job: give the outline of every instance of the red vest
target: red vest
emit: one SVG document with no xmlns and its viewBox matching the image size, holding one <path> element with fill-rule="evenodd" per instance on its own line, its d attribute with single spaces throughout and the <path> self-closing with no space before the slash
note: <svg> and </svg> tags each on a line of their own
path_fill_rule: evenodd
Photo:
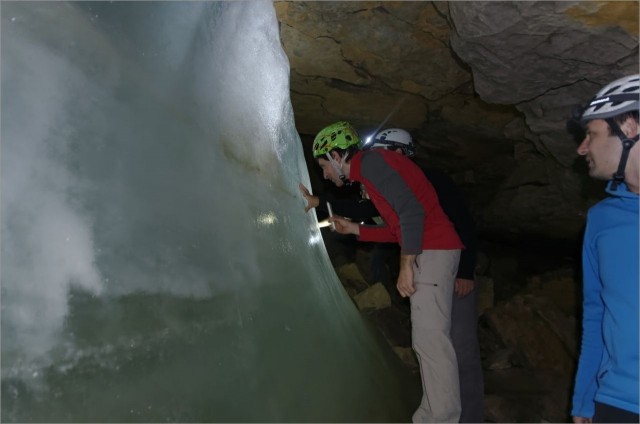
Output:
<svg viewBox="0 0 640 424">
<path fill-rule="evenodd" d="M 350 163 L 350 180 L 363 183 L 371 199 L 387 226 L 371 226 L 361 225 L 359 240 L 377 242 L 397 242 L 401 246 L 403 254 L 419 254 L 424 249 L 439 250 L 464 249 L 464 246 L 457 234 L 453 225 L 441 208 L 435 190 L 422 171 L 412 160 L 398 153 L 380 149 L 356 153 Z"/>
</svg>

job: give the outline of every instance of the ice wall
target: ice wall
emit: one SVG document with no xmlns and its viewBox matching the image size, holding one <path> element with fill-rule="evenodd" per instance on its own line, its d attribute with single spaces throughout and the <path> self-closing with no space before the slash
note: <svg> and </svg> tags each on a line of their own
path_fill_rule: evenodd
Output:
<svg viewBox="0 0 640 424">
<path fill-rule="evenodd" d="M 416 402 L 415 387 L 389 350 L 362 320 L 340 286 L 329 263 L 313 214 L 305 214 L 296 184 L 309 182 L 288 96 L 288 62 L 280 46 L 277 23 L 271 2 L 1 2 L 1 149 L 2 421 L 142 421 L 210 422 L 215 421 L 395 421 L 408 419 Z"/>
</svg>

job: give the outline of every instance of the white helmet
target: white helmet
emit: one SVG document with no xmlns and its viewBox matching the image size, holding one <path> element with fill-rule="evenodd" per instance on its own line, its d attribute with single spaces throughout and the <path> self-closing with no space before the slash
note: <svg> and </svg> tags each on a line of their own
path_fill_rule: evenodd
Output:
<svg viewBox="0 0 640 424">
<path fill-rule="evenodd" d="M 619 79 L 602 88 L 589 103 L 582 114 L 581 118 L 582 124 L 593 119 L 604 119 L 609 118 L 629 112 L 639 110 L 640 84 L 640 75 L 636 74 Z"/>
<path fill-rule="evenodd" d="M 406 156 L 411 157 L 415 156 L 415 147 L 410 134 L 406 130 L 395 128 L 386 129 L 376 134 L 372 140 L 368 142 L 363 146 L 363 150 L 367 150 L 378 147 L 387 148 L 401 148 Z"/>
</svg>

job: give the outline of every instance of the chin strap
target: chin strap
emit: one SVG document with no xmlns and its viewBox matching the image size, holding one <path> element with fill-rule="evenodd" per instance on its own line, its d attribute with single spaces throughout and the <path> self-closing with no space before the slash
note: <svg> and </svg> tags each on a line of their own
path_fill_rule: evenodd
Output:
<svg viewBox="0 0 640 424">
<path fill-rule="evenodd" d="M 327 152 L 325 154 L 336 172 L 337 172 L 341 181 L 346 185 L 350 185 L 351 181 L 347 180 L 347 179 L 342 169 L 342 163 L 349 155 L 348 151 L 341 159 L 341 162 L 339 163 L 333 159 L 333 157 Z"/>
<path fill-rule="evenodd" d="M 619 184 L 624 182 L 625 178 L 624 173 L 630 150 L 640 138 L 640 134 L 636 135 L 633 139 L 628 138 L 620 128 L 613 118 L 607 118 L 606 121 L 608 123 L 612 130 L 618 137 L 622 143 L 623 148 L 618 168 L 615 174 L 613 174 L 611 188 L 612 191 L 616 191 Z"/>
</svg>

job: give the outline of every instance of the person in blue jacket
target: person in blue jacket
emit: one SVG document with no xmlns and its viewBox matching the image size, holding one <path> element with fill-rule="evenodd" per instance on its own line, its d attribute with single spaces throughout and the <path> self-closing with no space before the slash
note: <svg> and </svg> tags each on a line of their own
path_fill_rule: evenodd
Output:
<svg viewBox="0 0 640 424">
<path fill-rule="evenodd" d="M 608 422 L 639 422 L 639 212 L 640 158 L 638 113 L 639 109 L 640 75 L 633 75 L 612 82 L 599 91 L 582 112 L 581 121 L 586 130 L 586 136 L 576 151 L 586 158 L 591 178 L 609 180 L 606 191 L 611 195 L 589 209 L 583 245 L 583 264 L 584 290 L 581 352 L 576 376 L 571 415 L 575 423 Z"/>
</svg>

